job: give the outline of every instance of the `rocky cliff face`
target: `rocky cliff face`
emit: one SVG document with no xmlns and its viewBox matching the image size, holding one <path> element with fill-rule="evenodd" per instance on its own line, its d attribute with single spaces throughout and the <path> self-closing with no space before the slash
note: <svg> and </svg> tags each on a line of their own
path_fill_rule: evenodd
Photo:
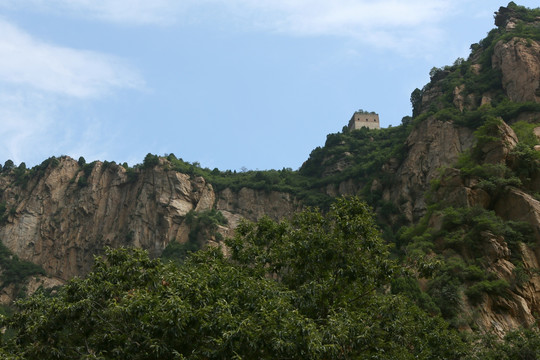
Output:
<svg viewBox="0 0 540 360">
<path fill-rule="evenodd" d="M 537 41 L 517 37 L 508 42 L 499 41 L 495 46 L 492 62 L 494 68 L 500 69 L 502 73 L 502 84 L 508 96 L 512 101 L 519 102 L 524 102 L 529 101 L 540 102 L 540 45 Z"/>
<path fill-rule="evenodd" d="M 300 202 L 294 198 L 291 194 L 274 191 L 267 192 L 254 190 L 249 188 L 242 188 L 239 192 L 234 192 L 229 189 L 225 189 L 217 194 L 216 209 L 221 211 L 226 214 L 235 214 L 252 221 L 256 221 L 265 215 L 277 220 L 285 217 L 289 217 L 297 210 L 301 207 Z"/>
<path fill-rule="evenodd" d="M 454 168 L 460 155 L 475 148 L 484 163 L 513 167 L 512 151 L 520 141 L 509 124 L 522 120 L 529 123 L 540 123 L 540 113 L 524 111 L 514 116 L 507 116 L 496 131 L 496 139 L 478 145 L 473 129 L 436 114 L 428 116 L 412 130 L 406 141 L 406 155 L 399 165 L 392 159 L 383 168 L 383 173 L 392 176 L 393 182 L 383 187 L 383 199 L 393 201 L 410 222 L 416 222 L 426 214 L 429 192 L 432 202 L 440 202 L 457 207 L 478 207 L 491 211 L 506 221 L 521 221 L 530 224 L 533 230 L 536 245 L 540 243 L 540 203 L 535 195 L 540 187 L 540 178 L 537 173 L 530 178 L 522 178 L 523 185 L 519 187 L 510 186 L 500 193 L 490 194 L 478 184 L 480 180 L 472 176 L 463 176 L 459 169 Z M 479 304 L 472 305 L 462 293 L 462 309 L 479 329 L 496 331 L 501 336 L 510 329 L 534 324 L 540 311 L 540 277 L 538 273 L 540 258 L 539 247 L 523 244 L 511 252 L 504 238 L 485 232 L 476 241 L 480 246 L 481 254 L 472 254 L 465 248 L 460 254 L 468 264 L 477 256 L 483 256 L 486 262 L 484 266 L 490 275 L 509 284 L 515 284 L 519 271 L 527 275 L 519 286 L 513 285 L 505 296 L 488 295 Z M 530 38 L 514 37 L 507 40 L 501 40 L 495 43 L 491 57 L 491 68 L 500 73 L 503 96 L 515 103 L 540 103 L 540 43 Z M 454 87 L 451 101 L 457 114 L 475 110 L 484 105 L 490 105 L 498 95 L 492 90 L 481 93 L 470 92 L 464 84 Z M 431 108 L 442 109 L 440 99 L 449 96 L 442 83 L 452 70 L 445 70 L 438 73 L 423 93 L 421 108 L 426 112 Z M 500 24 L 511 34 L 517 20 L 510 17 Z M 482 65 L 474 62 L 479 58 L 471 57 L 471 70 L 477 74 L 482 70 Z M 439 231 L 440 219 L 434 216 L 429 220 L 434 231 Z M 437 192 L 430 191 L 430 182 L 438 180 Z M 372 188 L 381 186 L 376 179 Z"/>
<path fill-rule="evenodd" d="M 190 210 L 204 210 L 212 208 L 215 198 L 212 188 L 201 178 L 190 179 L 187 175 L 165 171 L 158 167 L 150 171 L 141 171 L 136 181 L 130 181 L 123 167 L 115 165 L 104 166 L 101 162 L 96 162 L 84 186 L 79 185 L 79 180 L 84 174 L 77 162 L 69 158 L 62 158 L 56 167 L 49 166 L 42 177 L 30 181 L 24 188 L 4 182 L 4 200 L 13 210 L 0 230 L 0 236 L 7 247 L 21 258 L 43 266 L 48 274 L 65 280 L 89 271 L 94 255 L 100 253 L 104 247 L 133 246 L 144 248 L 158 255 L 171 240 L 184 237 L 187 230 L 182 221 Z"/>
<path fill-rule="evenodd" d="M 410 221 L 416 221 L 425 213 L 426 207 L 425 195 L 431 181 L 439 176 L 440 169 L 454 165 L 460 154 L 470 149 L 476 142 L 471 128 L 431 116 L 421 123 L 410 134 L 406 142 L 407 147 L 406 156 L 397 169 L 393 166 L 387 166 L 386 173 L 390 173 L 395 179 L 391 187 L 384 189 L 384 199 L 404 203 L 401 209 Z M 507 42 L 500 41 L 496 44 L 492 58 L 493 68 L 500 70 L 504 89 L 508 98 L 515 102 L 540 102 L 540 42 L 528 39 L 515 38 Z M 465 102 L 470 110 L 491 102 L 491 94 L 487 92 L 483 94 L 469 94 L 466 102 L 462 94 L 464 86 L 454 91 L 454 106 L 463 113 Z M 487 162 L 504 162 L 509 148 L 518 143 L 515 134 L 511 135 L 507 131 L 503 136 L 509 141 L 505 147 L 495 146 L 490 155 L 486 158 Z M 436 83 L 425 92 L 422 101 L 422 108 L 426 109 L 444 94 Z M 539 121 L 537 113 L 523 113 L 513 120 Z M 479 64 L 472 64 L 477 69 L 481 68 Z"/>
<path fill-rule="evenodd" d="M 471 148 L 474 143 L 473 131 L 468 128 L 456 126 L 450 122 L 443 122 L 431 117 L 419 125 L 409 136 L 406 143 L 407 147 L 407 154 L 400 166 L 391 173 L 394 177 L 395 181 L 392 186 L 384 189 L 383 197 L 396 203 L 402 202 L 402 211 L 410 222 L 418 220 L 425 212 L 427 204 L 425 196 L 432 180 L 439 177 L 439 172 L 441 168 L 449 166 L 457 161 L 459 154 Z M 388 171 L 392 171 L 390 167 Z"/>
<path fill-rule="evenodd" d="M 477 249 L 474 253 L 467 246 L 458 252 L 469 264 L 480 256 L 489 275 L 508 284 L 514 284 L 504 296 L 496 295 L 484 296 L 481 302 L 473 305 L 466 297 L 462 297 L 462 309 L 479 329 L 490 330 L 502 336 L 509 330 L 534 324 L 536 320 L 536 315 L 540 310 L 540 275 L 537 270 L 540 263 L 540 253 L 535 245 L 522 243 L 516 248 L 509 250 L 508 239 L 483 230 L 474 241 Z M 513 187 L 507 187 L 503 192 L 489 193 L 480 187 L 478 178 L 465 176 L 457 169 L 448 166 L 442 173 L 440 186 L 436 192 L 432 193 L 435 202 L 443 203 L 447 206 L 464 207 L 476 207 L 494 211 L 496 215 L 505 220 L 518 221 L 530 224 L 534 234 L 535 243 L 540 242 L 540 202 L 526 191 Z M 518 143 L 516 135 L 508 125 L 502 123 L 498 130 L 501 136 L 478 148 L 484 163 L 503 165 L 511 161 L 512 151 Z M 437 231 L 441 230 L 441 218 L 434 214 L 430 220 L 433 230 Z M 538 176 L 528 184 L 528 188 L 535 188 L 540 185 Z M 519 280 L 519 270 L 526 276 Z"/>
<path fill-rule="evenodd" d="M 14 175 L 0 177 L 1 199 L 9 210 L 5 223 L 0 227 L 0 237 L 5 245 L 20 258 L 41 265 L 49 276 L 63 281 L 90 271 L 94 255 L 100 254 L 105 247 L 131 246 L 144 248 L 157 257 L 171 241 L 187 242 L 190 228 L 184 220 L 189 211 L 201 212 L 216 207 L 222 211 L 229 220 L 229 227 L 220 227 L 219 231 L 226 235 L 231 235 L 231 229 L 237 225 L 241 218 L 256 220 L 264 214 L 277 218 L 290 215 L 295 209 L 295 205 L 288 195 L 273 192 L 267 193 L 244 188 L 237 193 L 227 190 L 219 194 L 201 177 L 192 177 L 178 172 L 165 170 L 166 166 L 158 166 L 130 174 L 121 166 L 111 163 L 96 162 L 87 174 L 75 160 L 64 156 L 54 165 L 50 165 L 41 173 L 33 176 L 25 186 L 18 185 Z"/>
</svg>

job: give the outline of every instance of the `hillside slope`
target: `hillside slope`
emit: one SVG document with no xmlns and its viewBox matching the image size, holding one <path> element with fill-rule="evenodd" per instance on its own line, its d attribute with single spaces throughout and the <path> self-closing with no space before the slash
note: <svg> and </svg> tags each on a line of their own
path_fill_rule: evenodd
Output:
<svg viewBox="0 0 540 360">
<path fill-rule="evenodd" d="M 472 52 L 468 59 L 457 59 L 453 65 L 431 69 L 431 83 L 412 92 L 413 117 L 404 117 L 401 127 L 371 131 L 366 129 L 329 135 L 325 147 L 315 149 L 299 172 L 326 180 L 325 191 L 334 194 L 349 194 L 351 189 L 362 194 L 376 210 L 387 240 L 396 243 L 396 254 L 402 258 L 405 265 L 436 264 L 436 269 L 427 279 L 420 276 L 419 283 L 427 298 L 397 283 L 394 290 L 406 292 L 427 310 L 440 313 L 457 328 L 494 330 L 501 334 L 512 328 L 534 324 L 540 306 L 539 247 L 540 237 L 539 208 L 540 170 L 539 165 L 540 101 L 540 11 L 527 9 L 511 3 L 506 7 L 501 7 L 494 18 L 497 26 L 480 43 L 471 45 Z"/>
</svg>

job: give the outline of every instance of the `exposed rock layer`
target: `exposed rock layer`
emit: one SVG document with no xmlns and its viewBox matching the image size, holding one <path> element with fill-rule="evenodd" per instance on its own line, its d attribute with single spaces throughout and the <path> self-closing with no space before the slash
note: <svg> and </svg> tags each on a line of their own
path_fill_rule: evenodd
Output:
<svg viewBox="0 0 540 360">
<path fill-rule="evenodd" d="M 184 221 L 186 215 L 190 210 L 198 211 L 211 210 L 216 203 L 218 209 L 223 210 L 234 227 L 242 216 L 254 220 L 266 214 L 274 218 L 280 218 L 291 214 L 295 209 L 295 204 L 287 194 L 258 192 L 250 189 L 243 189 L 237 194 L 227 189 L 217 196 L 212 187 L 201 177 L 193 177 L 173 171 L 165 171 L 162 166 L 140 171 L 135 179 L 130 179 L 123 167 L 114 164 L 97 162 L 83 186 L 79 185 L 81 177 L 85 175 L 78 163 L 72 159 L 66 157 L 61 159 L 57 167 L 49 167 L 41 177 L 33 179 L 23 188 L 13 184 L 13 179 L 2 177 L 0 187 L 3 191 L 3 199 L 11 210 L 7 221 L 0 229 L 0 237 L 5 245 L 22 259 L 41 265 L 49 275 L 65 280 L 77 275 L 85 274 L 91 268 L 93 256 L 102 252 L 105 247 L 131 246 L 144 248 L 157 257 L 170 241 L 186 242 L 190 228 Z M 227 233 L 228 228 L 221 228 L 221 232 Z"/>
<path fill-rule="evenodd" d="M 502 84 L 507 93 L 508 97 L 513 101 L 518 102 L 525 102 L 527 101 L 540 102 L 540 43 L 531 39 L 515 38 L 507 42 L 499 41 L 495 46 L 492 59 L 493 67 L 501 70 L 502 74 Z"/>
</svg>

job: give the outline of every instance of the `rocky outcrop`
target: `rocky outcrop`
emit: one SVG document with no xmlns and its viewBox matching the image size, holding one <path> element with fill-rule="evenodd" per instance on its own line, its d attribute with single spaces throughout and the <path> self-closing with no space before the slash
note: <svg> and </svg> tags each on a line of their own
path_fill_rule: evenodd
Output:
<svg viewBox="0 0 540 360">
<path fill-rule="evenodd" d="M 425 213 L 426 205 L 425 194 L 432 180 L 439 177 L 440 168 L 453 166 L 461 153 L 471 148 L 475 142 L 473 131 L 467 127 L 456 126 L 450 121 L 441 121 L 433 117 L 429 117 L 415 128 L 409 136 L 406 143 L 407 147 L 405 158 L 397 170 L 390 172 L 394 180 L 391 185 L 383 190 L 383 198 L 400 204 L 400 209 L 411 223 L 417 220 Z M 540 101 L 540 45 L 537 41 L 515 38 L 507 42 L 500 41 L 496 44 L 493 55 L 493 67 L 501 70 L 503 86 L 510 100 L 517 102 Z M 503 122 L 497 138 L 504 139 L 502 143 L 485 143 L 481 151 L 485 153 L 485 163 L 504 163 L 508 154 L 516 144 L 518 140 L 511 128 Z M 460 111 L 470 110 L 477 106 L 474 93 L 466 94 L 464 84 L 453 88 L 453 104 Z M 425 110 L 434 104 L 438 104 L 437 99 L 444 94 L 435 78 L 423 92 L 421 108 Z M 467 198 L 479 196 L 485 201 L 485 194 L 480 194 L 465 187 L 455 186 L 454 196 L 462 197 L 461 203 L 465 203 Z M 535 121 L 537 114 L 523 113 L 516 120 Z M 491 93 L 484 93 L 480 104 L 491 103 Z M 482 69 L 478 63 L 470 66 L 478 73 Z M 500 21 L 512 18 L 504 14 Z"/>
<path fill-rule="evenodd" d="M 530 249 L 523 243 L 520 247 L 521 258 L 526 267 L 527 275 L 527 280 L 516 281 L 516 266 L 510 260 L 511 253 L 504 238 L 500 236 L 496 236 L 488 232 L 482 232 L 481 237 L 482 246 L 481 250 L 487 263 L 487 270 L 498 279 L 505 281 L 512 286 L 503 294 L 484 295 L 482 303 L 474 307 L 465 307 L 467 311 L 475 314 L 471 317 L 478 328 L 492 331 L 501 337 L 511 329 L 532 325 L 535 321 L 534 314 L 538 312 L 539 288 L 535 285 L 540 281 L 540 277 L 532 271 L 528 271 L 538 265 L 536 257 L 530 257 Z"/>
<path fill-rule="evenodd" d="M 474 143 L 474 137 L 471 129 L 456 126 L 452 123 L 440 121 L 430 117 L 419 125 L 410 135 L 407 140 L 407 150 L 405 159 L 397 169 L 394 174 L 396 180 L 392 187 L 384 190 L 384 197 L 390 199 L 396 203 L 401 203 L 402 211 L 410 222 L 417 220 L 425 213 L 426 205 L 425 192 L 429 189 L 431 180 L 439 177 L 439 169 L 449 166 L 457 161 L 459 154 L 471 148 Z"/>
<path fill-rule="evenodd" d="M 111 163 L 96 162 L 90 170 L 86 164 L 86 171 L 73 159 L 62 157 L 56 166 L 49 166 L 40 174 L 34 174 L 25 187 L 17 185 L 13 175 L 0 177 L 1 200 L 10 211 L 6 221 L 0 228 L 0 239 L 11 251 L 22 259 L 42 266 L 48 275 L 61 280 L 66 280 L 89 271 L 92 265 L 94 256 L 101 253 L 105 247 L 131 246 L 146 249 L 154 256 L 158 256 L 171 241 L 187 242 L 190 229 L 183 219 L 190 210 L 200 212 L 217 207 L 229 220 L 228 228 L 222 226 L 217 230 L 224 235 L 232 235 L 231 230 L 244 218 L 255 220 L 266 214 L 276 219 L 291 215 L 298 205 L 289 194 L 242 189 L 237 193 L 227 189 L 216 195 L 213 189 L 202 177 L 194 177 L 166 169 L 166 160 L 161 159 L 162 164 L 151 169 L 140 169 L 130 174 L 121 166 Z"/>
<path fill-rule="evenodd" d="M 24 187 L 8 186 L 4 191 L 4 200 L 15 209 L 5 225 L 0 228 L 0 236 L 4 244 L 22 259 L 41 265 L 48 274 L 65 280 L 89 271 L 93 257 L 107 247 L 129 246 L 142 247 L 157 256 L 171 240 L 181 237 L 184 216 L 191 210 L 199 211 L 212 208 L 215 198 L 212 187 L 201 178 L 191 178 L 186 175 L 156 167 L 150 171 L 139 171 L 137 180 L 129 179 L 124 168 L 118 165 L 96 162 L 90 174 L 84 182 L 79 181 L 85 174 L 76 161 L 64 157 L 56 167 L 48 167 L 42 177 L 33 180 Z"/>
<path fill-rule="evenodd" d="M 474 92 L 466 95 L 464 93 L 465 88 L 465 84 L 460 84 L 462 85 L 454 87 L 453 96 L 453 103 L 456 108 L 461 112 L 475 108 L 476 102 L 476 98 Z M 489 101 L 485 98 L 483 98 L 483 102 L 487 103 Z"/>
<path fill-rule="evenodd" d="M 444 206 L 465 207 L 480 207 L 494 212 L 504 220 L 522 221 L 531 225 L 534 231 L 531 243 L 509 246 L 510 239 L 484 232 L 475 241 L 477 253 L 471 253 L 470 247 L 465 246 L 458 251 L 468 264 L 480 256 L 490 278 L 503 280 L 510 287 L 502 294 L 484 293 L 479 303 L 471 303 L 466 295 L 462 293 L 462 308 L 470 325 L 474 324 L 478 329 L 493 331 L 502 336 L 511 329 L 534 324 L 540 311 L 540 254 L 538 246 L 530 245 L 540 243 L 540 201 L 532 194 L 540 190 L 540 175 L 536 172 L 522 179 L 523 188 L 519 189 L 509 186 L 495 192 L 484 189 L 476 177 L 464 175 L 459 169 L 453 168 L 462 153 L 473 149 L 474 156 L 482 164 L 489 164 L 494 169 L 513 166 L 516 156 L 513 152 L 519 140 L 510 126 L 501 120 L 499 125 L 484 129 L 487 133 L 477 142 L 472 129 L 454 124 L 451 120 L 441 121 L 432 115 L 416 125 L 407 139 L 405 156 L 397 169 L 387 165 L 382 171 L 393 178 L 382 187 L 379 181 L 373 181 L 372 192 L 382 190 L 384 200 L 389 200 L 398 205 L 402 214 L 411 222 L 416 222 L 426 213 L 427 203 L 426 195 L 430 189 L 430 200 Z M 516 102 L 540 102 L 540 42 L 518 38 L 514 38 L 509 41 L 501 41 L 495 44 L 492 60 L 493 67 L 501 71 L 503 88 L 510 100 Z M 479 94 L 468 93 L 467 88 L 462 84 L 452 88 L 451 98 L 453 105 L 460 112 L 465 112 L 490 103 L 499 96 L 494 92 Z M 443 86 L 433 78 L 431 83 L 423 89 L 421 111 L 440 108 Z M 538 122 L 538 112 L 523 112 L 510 121 Z M 435 232 L 440 230 L 443 222 L 442 215 L 434 213 L 429 220 L 429 225 Z M 515 26 L 515 20 L 510 17 L 504 20 L 504 26 L 510 32 Z M 483 69 L 477 64 L 471 64 L 474 73 L 479 73 Z"/>
<path fill-rule="evenodd" d="M 483 159 L 483 163 L 496 164 L 506 164 L 509 153 L 514 149 L 518 142 L 518 137 L 510 126 L 500 119 L 500 123 L 494 128 L 490 130 L 493 140 L 489 141 L 485 141 L 476 148 L 480 154 L 478 156 Z"/>
<path fill-rule="evenodd" d="M 490 296 L 479 306 L 475 307 L 474 312 L 471 316 L 475 318 L 475 324 L 481 329 L 488 329 L 496 334 L 500 337 L 504 336 L 510 329 L 515 329 L 526 326 L 530 326 L 534 322 L 534 318 L 526 300 L 519 296 L 515 296 L 511 299 L 499 296 Z"/>
<path fill-rule="evenodd" d="M 530 223 L 535 233 L 535 237 L 540 240 L 540 201 L 520 189 L 513 188 L 509 188 L 505 193 L 500 196 L 494 208 L 496 213 L 504 219 L 506 220 L 519 221 Z"/>
<path fill-rule="evenodd" d="M 248 188 L 243 188 L 236 193 L 229 189 L 225 189 L 217 195 L 216 209 L 230 213 L 239 215 L 249 220 L 255 221 L 265 215 L 275 220 L 292 216 L 293 213 L 300 208 L 300 203 L 290 194 L 273 191 L 260 191 Z"/>
<path fill-rule="evenodd" d="M 464 296 L 463 309 L 471 321 L 480 329 L 493 331 L 502 337 L 507 331 L 523 326 L 531 326 L 535 321 L 535 316 L 540 310 L 540 276 L 537 271 L 540 263 L 540 253 L 532 243 L 540 243 L 540 201 L 525 191 L 514 187 L 505 187 L 503 191 L 490 194 L 480 188 L 478 179 L 463 175 L 458 169 L 448 168 L 441 173 L 439 188 L 433 194 L 436 201 L 446 206 L 463 207 L 479 207 L 494 211 L 498 216 L 507 221 L 524 222 L 532 226 L 533 232 L 528 244 L 520 243 L 510 251 L 509 244 L 510 239 L 495 235 L 489 231 L 483 231 L 475 241 L 483 259 L 484 265 L 493 278 L 503 280 L 511 286 L 501 294 L 483 294 L 481 304 L 471 305 Z M 508 163 L 512 156 L 512 151 L 519 140 L 511 128 L 502 121 L 499 125 L 493 128 L 492 140 L 478 144 L 474 152 L 486 163 L 502 165 Z M 468 248 L 463 248 L 460 255 L 469 260 L 479 257 L 479 253 L 471 254 Z M 430 223 L 441 223 L 441 219 L 434 216 Z"/>
<path fill-rule="evenodd" d="M 519 102 L 533 101 L 534 102 L 540 102 L 540 43 L 536 40 L 517 38 L 517 37 L 507 42 L 499 41 L 495 46 L 492 61 L 493 67 L 501 70 L 502 74 L 502 84 L 508 96 L 512 101 Z"/>
<path fill-rule="evenodd" d="M 18 283 L 12 283 L 0 289 L 0 305 L 10 304 L 11 302 L 22 294 L 28 296 L 32 295 L 39 289 L 47 289 L 50 291 L 54 291 L 54 289 L 65 284 L 67 282 L 61 279 L 48 276 L 43 276 L 40 275 L 36 276 L 32 276 L 26 279 L 22 284 Z"/>
<path fill-rule="evenodd" d="M 440 177 L 440 184 L 433 192 L 433 201 L 449 206 L 460 207 L 467 207 L 480 206 L 484 208 L 488 208 L 491 202 L 491 198 L 489 194 L 482 189 L 477 187 L 479 181 L 475 179 L 464 178 L 459 170 L 451 167 L 444 169 Z"/>
</svg>

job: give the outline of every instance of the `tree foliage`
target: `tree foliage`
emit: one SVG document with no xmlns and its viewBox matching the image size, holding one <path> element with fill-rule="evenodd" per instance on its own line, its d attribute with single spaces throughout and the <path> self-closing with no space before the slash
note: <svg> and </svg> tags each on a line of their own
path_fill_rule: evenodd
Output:
<svg viewBox="0 0 540 360">
<path fill-rule="evenodd" d="M 225 257 L 218 249 L 212 248 L 191 254 L 182 264 L 151 259 L 141 250 L 130 249 L 108 250 L 105 258 L 97 258 L 93 271 L 84 279 L 75 278 L 51 297 L 41 293 L 18 303 L 19 312 L 2 322 L 8 331 L 3 341 L 3 351 L 13 358 L 34 359 L 338 359 L 362 358 L 383 359 L 460 359 L 464 353 L 464 344 L 456 332 L 449 330 L 442 319 L 431 317 L 402 297 L 388 293 L 385 289 L 397 269 L 394 262 L 389 259 L 387 246 L 380 240 L 368 207 L 357 199 L 341 200 L 334 204 L 327 217 L 313 210 L 301 213 L 289 222 L 275 223 L 265 218 L 256 224 L 243 224 L 237 236 L 230 241 L 232 257 Z"/>
<path fill-rule="evenodd" d="M 143 166 L 141 166 L 145 169 L 150 169 L 158 165 L 159 163 L 159 157 L 150 153 L 148 153 L 145 157 L 143 162 Z"/>
<path fill-rule="evenodd" d="M 19 259 L 18 256 L 13 254 L 4 244 L 0 242 L 0 267 L 1 271 L 0 278 L 0 287 L 3 288 L 10 284 L 14 284 L 18 285 L 27 278 L 33 275 L 45 275 L 45 271 L 42 267 L 31 262 Z"/>
<path fill-rule="evenodd" d="M 232 259 L 242 264 L 253 266 L 267 276 L 275 278 L 299 295 L 298 306 L 306 315 L 315 318 L 328 314 L 332 308 L 349 305 L 352 300 L 361 304 L 377 289 L 388 283 L 396 271 L 396 264 L 388 259 L 388 250 L 380 238 L 370 214 L 370 207 L 356 198 L 349 200 L 339 200 L 325 217 L 316 210 L 308 210 L 299 214 L 290 222 L 285 221 L 278 224 L 267 218 L 263 219 L 256 224 L 244 223 L 238 228 L 236 237 L 227 242 L 231 250 Z"/>
</svg>

